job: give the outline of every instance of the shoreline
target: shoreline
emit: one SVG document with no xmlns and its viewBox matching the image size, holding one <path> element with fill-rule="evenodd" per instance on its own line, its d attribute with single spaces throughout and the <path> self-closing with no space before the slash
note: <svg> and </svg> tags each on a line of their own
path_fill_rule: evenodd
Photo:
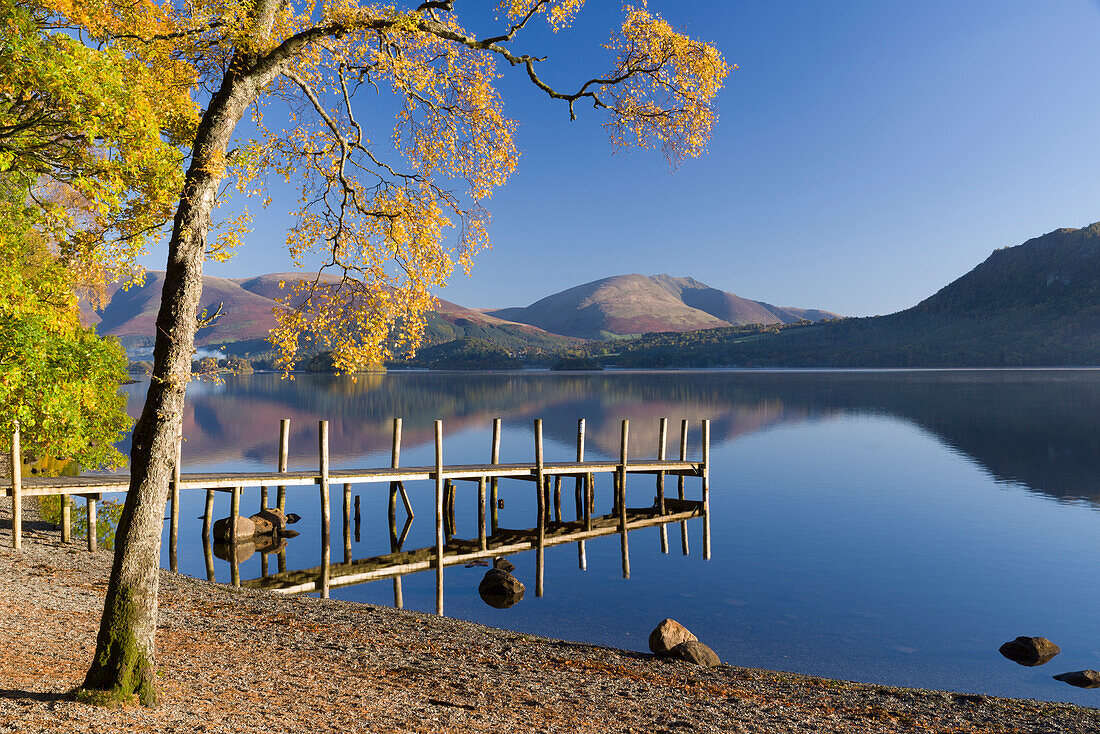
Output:
<svg viewBox="0 0 1100 734">
<path fill-rule="evenodd" d="M 606 647 L 540 638 L 433 615 L 366 604 L 234 589 L 162 570 L 157 643 L 161 701 L 156 709 L 101 709 L 69 701 L 65 694 L 79 684 L 92 654 L 112 552 L 89 553 L 77 545 L 63 546 L 54 527 L 28 517 L 23 551 L 10 549 L 10 500 L 0 500 L 0 575 L 5 589 L 0 607 L 0 731 L 299 732 L 497 732 L 501 731 L 586 732 L 904 732 L 929 730 L 967 732 L 1100 732 L 1100 710 L 1075 705 L 863 684 L 725 665 L 711 669 Z"/>
</svg>

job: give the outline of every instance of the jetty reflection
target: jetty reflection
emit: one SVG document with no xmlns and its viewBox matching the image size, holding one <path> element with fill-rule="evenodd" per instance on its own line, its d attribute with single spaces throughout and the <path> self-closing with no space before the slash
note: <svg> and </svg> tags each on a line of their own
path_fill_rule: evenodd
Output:
<svg viewBox="0 0 1100 734">
<path fill-rule="evenodd" d="M 388 579 L 393 579 L 394 607 L 403 608 L 401 580 L 404 575 L 432 570 L 436 567 L 434 546 L 406 550 L 402 548 L 414 519 L 407 517 L 399 530 L 395 516 L 390 514 L 391 553 L 359 559 L 350 559 L 350 539 L 354 529 L 354 522 L 344 522 L 345 561 L 298 570 L 286 571 L 285 545 L 274 554 L 278 560 L 278 573 L 267 573 L 269 553 L 261 553 L 261 578 L 239 580 L 240 555 L 228 555 L 233 570 L 231 584 L 245 588 L 264 589 L 288 594 L 317 593 L 326 595 L 330 589 Z M 551 521 L 543 530 L 542 548 L 577 543 L 579 567 L 583 570 L 587 565 L 585 540 L 620 534 L 624 578 L 629 576 L 629 553 L 628 534 L 641 528 L 660 527 L 662 550 L 667 551 L 667 533 L 669 524 L 680 524 L 682 554 L 688 555 L 688 521 L 705 516 L 703 501 L 666 498 L 663 513 L 656 500 L 652 507 L 617 509 L 610 514 L 595 516 L 585 511 L 583 493 L 576 493 L 576 519 Z M 539 528 L 511 529 L 498 528 L 474 538 L 450 537 L 444 545 L 443 566 L 462 566 L 481 560 L 539 550 Z M 537 552 L 535 596 L 543 596 L 545 589 L 543 585 L 545 556 Z M 213 580 L 214 550 L 211 543 L 204 543 L 209 577 Z"/>
</svg>

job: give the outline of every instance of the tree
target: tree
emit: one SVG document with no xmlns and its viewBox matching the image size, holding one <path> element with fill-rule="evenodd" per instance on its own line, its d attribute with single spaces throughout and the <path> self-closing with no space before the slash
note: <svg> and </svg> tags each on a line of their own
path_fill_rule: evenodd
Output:
<svg viewBox="0 0 1100 734">
<path fill-rule="evenodd" d="M 0 431 L 8 436 L 18 419 L 25 451 L 32 454 L 74 458 L 86 466 L 116 465 L 123 457 L 112 447 L 130 423 L 118 387 L 125 378 L 125 356 L 116 341 L 97 338 L 94 330 L 81 326 L 76 294 L 80 288 L 94 301 L 106 280 L 129 268 L 133 258 L 172 211 L 180 183 L 180 156 L 171 139 L 172 126 L 185 130 L 194 109 L 186 95 L 162 86 L 171 75 L 153 75 L 148 67 L 117 52 L 93 50 L 67 34 L 48 34 L 49 14 L 42 8 L 19 3 L 0 4 Z"/>
<path fill-rule="evenodd" d="M 72 457 L 85 466 L 119 465 L 123 457 L 113 447 L 129 426 L 124 397 L 118 394 L 119 385 L 125 380 L 126 357 L 116 341 L 99 339 L 94 331 L 81 325 L 70 273 L 42 243 L 41 234 L 32 227 L 38 212 L 24 203 L 25 191 L 18 189 L 0 195 L 0 392 L 0 431 L 9 436 L 17 420 L 25 453 L 35 456 Z"/>
<path fill-rule="evenodd" d="M 153 664 L 161 525 L 192 356 L 204 259 L 225 256 L 239 242 L 240 222 L 230 225 L 210 244 L 211 217 L 227 177 L 242 193 L 263 195 L 263 175 L 273 173 L 304 182 L 297 223 L 287 242 L 300 266 L 317 252 L 342 277 L 334 283 L 319 279 L 292 288 L 273 337 L 287 365 L 304 338 L 333 350 L 337 367 L 348 372 L 381 363 L 393 348 L 407 349 L 418 342 L 433 287 L 443 283 L 457 263 L 469 269 L 471 256 L 487 244 L 487 199 L 516 166 L 515 127 L 493 86 L 498 61 L 521 71 L 540 91 L 566 104 L 572 117 L 579 102 L 604 112 L 614 145 L 659 145 L 673 165 L 702 152 L 716 118 L 714 102 L 728 68 L 715 48 L 682 35 L 644 6 L 626 9 L 624 22 L 607 46 L 614 58 L 610 71 L 563 93 L 540 77 L 541 58 L 514 50 L 522 31 L 533 21 L 544 20 L 560 30 L 583 8 L 584 0 L 504 0 L 498 5 L 506 26 L 496 36 L 476 37 L 463 29 L 453 0 L 429 0 L 385 6 L 338 0 L 295 6 L 282 0 L 201 0 L 185 4 L 149 0 L 46 0 L 56 25 L 76 28 L 97 47 L 147 69 L 168 68 L 173 81 L 205 105 L 193 128 L 164 126 L 188 150 L 187 169 L 174 215 L 148 395 L 132 438 L 131 483 L 117 533 L 117 547 L 94 659 L 84 683 L 86 691 L 150 703 L 155 699 Z M 391 136 L 376 134 L 362 124 L 365 92 L 375 94 L 373 111 L 396 110 Z M 267 125 L 270 116 L 289 110 L 289 130 Z M 238 126 L 251 113 L 257 134 L 245 137 Z M 445 245 L 444 230 L 455 227 L 455 245 Z"/>
</svg>

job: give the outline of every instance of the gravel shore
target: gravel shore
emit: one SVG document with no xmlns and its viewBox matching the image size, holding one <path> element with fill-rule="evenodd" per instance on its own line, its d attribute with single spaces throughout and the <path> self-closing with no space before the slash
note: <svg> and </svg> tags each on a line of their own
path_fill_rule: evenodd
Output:
<svg viewBox="0 0 1100 734">
<path fill-rule="evenodd" d="M 233 589 L 162 571 L 157 645 L 162 702 L 153 710 L 136 707 L 102 709 L 73 702 L 66 694 L 80 683 L 93 651 L 111 559 L 109 550 L 91 554 L 78 545 L 62 546 L 55 528 L 33 519 L 26 522 L 23 550 L 11 550 L 10 502 L 0 498 L 0 732 L 914 732 L 1100 732 L 1100 710 L 1071 705 L 859 684 L 724 665 L 709 669 L 632 652 L 533 637 L 436 616 L 369 605 Z"/>
</svg>

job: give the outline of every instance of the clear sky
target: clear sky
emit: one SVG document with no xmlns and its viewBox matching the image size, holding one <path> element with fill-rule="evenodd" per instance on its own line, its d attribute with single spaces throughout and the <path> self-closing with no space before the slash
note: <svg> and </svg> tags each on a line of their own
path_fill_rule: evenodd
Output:
<svg viewBox="0 0 1100 734">
<path fill-rule="evenodd" d="M 598 114 L 582 107 L 580 120 L 570 123 L 564 106 L 547 100 L 516 71 L 502 67 L 507 109 L 518 121 L 519 171 L 492 199 L 494 249 L 478 256 L 472 278 L 458 273 L 440 296 L 473 308 L 525 305 L 566 287 L 621 273 L 686 275 L 743 296 L 782 305 L 823 308 L 847 315 L 885 314 L 912 305 L 975 266 L 994 250 L 1059 228 L 1083 226 L 1100 218 L 1100 7 L 1091 0 L 924 0 L 906 3 L 877 0 L 649 0 L 649 7 L 689 34 L 714 43 L 736 69 L 719 99 L 721 116 L 708 153 L 671 174 L 659 151 L 612 152 Z M 516 48 L 548 58 L 542 72 L 553 84 L 567 89 L 609 66 L 600 44 L 621 20 L 620 1 L 590 0 L 572 29 L 559 34 L 533 33 Z M 284 191 L 230 264 L 207 264 L 209 274 L 237 277 L 291 268 L 283 243 L 294 192 Z M 163 253 L 154 253 L 146 264 L 162 270 Z"/>
</svg>

